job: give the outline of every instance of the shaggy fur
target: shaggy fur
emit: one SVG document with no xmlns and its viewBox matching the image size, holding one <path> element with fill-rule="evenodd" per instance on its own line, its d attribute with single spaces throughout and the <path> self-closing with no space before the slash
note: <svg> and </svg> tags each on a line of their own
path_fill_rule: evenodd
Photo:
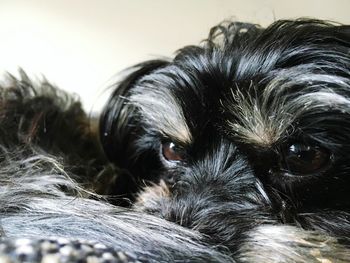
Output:
<svg viewBox="0 0 350 263">
<path fill-rule="evenodd" d="M 278 21 L 265 29 L 255 25 L 240 23 L 224 23 L 212 29 L 208 39 L 199 46 L 188 46 L 178 51 L 174 59 L 148 61 L 136 66 L 126 78 L 117 84 L 100 118 L 99 141 L 94 130 L 88 130 L 88 121 L 78 102 L 45 82 L 36 87 L 22 72 L 22 79 L 10 78 L 10 84 L 1 87 L 0 134 L 1 153 L 0 176 L 1 225 L 4 238 L 26 237 L 32 238 L 53 236 L 85 239 L 101 242 L 116 250 L 132 252 L 139 261 L 244 262 L 348 262 L 350 257 L 350 179 L 349 175 L 350 131 L 350 27 L 314 20 L 291 21 Z M 96 194 L 108 195 L 106 201 Z"/>
</svg>

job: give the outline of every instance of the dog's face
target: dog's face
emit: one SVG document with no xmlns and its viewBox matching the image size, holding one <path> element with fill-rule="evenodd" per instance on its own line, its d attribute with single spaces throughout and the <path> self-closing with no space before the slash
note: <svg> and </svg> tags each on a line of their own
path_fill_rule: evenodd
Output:
<svg viewBox="0 0 350 263">
<path fill-rule="evenodd" d="M 201 46 L 192 46 L 181 49 L 172 61 L 150 61 L 139 65 L 115 90 L 102 116 L 100 126 L 102 143 L 109 158 L 123 168 L 129 170 L 136 182 L 153 182 L 138 195 L 135 207 L 207 234 L 213 243 L 219 243 L 233 249 L 248 231 L 261 224 L 290 224 L 336 236 L 350 237 L 350 30 L 348 26 L 336 26 L 318 21 L 280 21 L 265 29 L 249 24 L 231 23 L 213 28 L 207 41 Z"/>
</svg>

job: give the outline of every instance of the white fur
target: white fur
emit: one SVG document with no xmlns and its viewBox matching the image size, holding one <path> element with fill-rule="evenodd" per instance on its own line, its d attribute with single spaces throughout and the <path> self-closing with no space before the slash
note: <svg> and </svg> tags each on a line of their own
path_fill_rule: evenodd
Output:
<svg viewBox="0 0 350 263">
<path fill-rule="evenodd" d="M 343 113 L 350 113 L 350 99 L 332 90 L 326 85 L 335 84 L 339 85 L 338 90 L 349 89 L 350 85 L 349 81 L 341 77 L 309 73 L 304 68 L 304 72 L 301 74 L 298 66 L 298 70 L 294 69 L 288 70 L 275 78 L 268 83 L 261 94 L 251 95 L 255 92 L 243 92 L 244 87 L 235 87 L 232 91 L 232 96 L 227 102 L 223 103 L 223 107 L 233 115 L 232 119 L 228 119 L 228 124 L 231 128 L 233 133 L 244 141 L 254 144 L 268 147 L 283 138 L 288 136 L 287 130 L 293 130 L 293 124 L 296 120 L 301 118 L 306 114 L 310 114 L 322 111 L 333 110 L 338 110 Z M 297 85 L 306 87 L 298 92 L 293 92 Z M 256 89 L 253 82 L 247 90 L 252 91 Z"/>
<path fill-rule="evenodd" d="M 136 88 L 134 94 L 130 98 L 131 103 L 135 105 L 139 108 L 144 119 L 150 126 L 157 129 L 163 135 L 177 140 L 184 143 L 191 143 L 192 137 L 189 128 L 185 120 L 182 109 L 179 103 L 169 90 L 163 89 L 144 89 L 140 93 Z"/>
<path fill-rule="evenodd" d="M 347 262 L 350 257 L 350 252 L 346 247 L 338 243 L 336 239 L 324 234 L 323 236 L 322 234 L 310 231 L 306 231 L 296 227 L 283 225 L 263 225 L 253 229 L 248 235 L 247 242 L 244 242 L 239 249 L 239 262 L 264 262 L 275 263 L 279 262 L 290 263 L 298 262 L 299 263 L 320 262 L 324 263 L 339 262 L 343 263 Z"/>
</svg>

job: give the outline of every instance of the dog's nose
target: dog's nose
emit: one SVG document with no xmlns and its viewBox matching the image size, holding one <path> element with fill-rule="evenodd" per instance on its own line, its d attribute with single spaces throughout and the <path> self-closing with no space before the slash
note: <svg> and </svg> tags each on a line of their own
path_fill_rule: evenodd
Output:
<svg viewBox="0 0 350 263">
<path fill-rule="evenodd" d="M 211 205 L 206 202 L 202 200 L 195 198 L 193 195 L 192 197 L 180 198 L 173 202 L 171 206 L 169 206 L 163 216 L 167 220 L 188 228 L 193 228 L 200 217 L 200 214 Z"/>
<path fill-rule="evenodd" d="M 187 176 L 187 180 L 182 180 L 175 183 L 171 189 L 172 197 L 166 205 L 162 209 L 162 216 L 169 221 L 176 223 L 187 228 L 196 229 L 201 232 L 210 232 L 210 228 L 215 228 L 214 224 L 220 219 L 220 221 L 227 221 L 233 228 L 236 221 L 240 219 L 242 214 L 250 214 L 270 207 L 269 199 L 261 183 L 259 183 L 259 179 L 254 176 L 250 169 L 236 169 L 232 168 L 219 174 L 208 173 L 208 171 L 194 175 L 189 179 L 190 175 Z M 242 163 L 237 164 L 242 166 Z"/>
<path fill-rule="evenodd" d="M 183 192 L 188 191 L 191 186 L 189 182 L 181 180 L 176 182 L 171 186 L 172 190 L 178 194 L 181 194 Z"/>
</svg>

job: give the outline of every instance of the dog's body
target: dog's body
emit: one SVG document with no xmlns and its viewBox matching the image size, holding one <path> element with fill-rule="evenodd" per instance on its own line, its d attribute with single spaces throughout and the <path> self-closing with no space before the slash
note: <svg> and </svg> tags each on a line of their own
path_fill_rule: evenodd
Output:
<svg viewBox="0 0 350 263">
<path fill-rule="evenodd" d="M 88 120 L 76 102 L 46 83 L 36 88 L 24 74 L 21 80 L 13 79 L 10 88 L 2 88 L 0 135 L 1 151 L 1 223 L 3 235 L 8 239 L 20 237 L 32 238 L 53 236 L 90 240 L 101 242 L 115 250 L 133 253 L 130 257 L 145 261 L 282 262 L 347 262 L 350 258 L 350 166 L 349 161 L 350 143 L 350 28 L 319 21 L 299 20 L 295 21 L 278 21 L 265 30 L 252 24 L 232 23 L 222 24 L 212 29 L 208 40 L 201 46 L 192 46 L 181 49 L 172 61 L 151 61 L 138 65 L 132 73 L 119 84 L 106 106 L 100 120 L 100 146 L 94 131 L 87 130 Z M 115 204 L 126 204 L 121 199 L 105 201 L 92 192 L 129 198 L 133 200 L 131 208 L 121 208 Z"/>
</svg>

